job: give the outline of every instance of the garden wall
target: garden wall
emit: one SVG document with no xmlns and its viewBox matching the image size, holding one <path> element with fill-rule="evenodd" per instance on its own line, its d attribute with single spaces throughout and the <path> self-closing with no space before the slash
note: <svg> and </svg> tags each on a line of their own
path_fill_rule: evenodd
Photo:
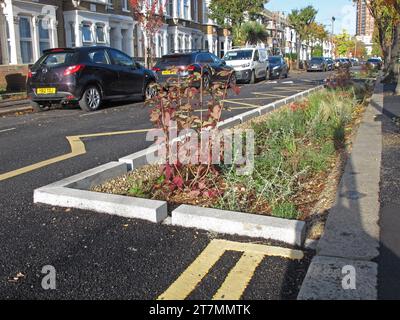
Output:
<svg viewBox="0 0 400 320">
<path fill-rule="evenodd" d="M 26 87 L 26 83 L 28 71 L 28 65 L 0 65 L 0 90 L 6 89 L 7 92 L 13 92 L 24 91 Z"/>
</svg>

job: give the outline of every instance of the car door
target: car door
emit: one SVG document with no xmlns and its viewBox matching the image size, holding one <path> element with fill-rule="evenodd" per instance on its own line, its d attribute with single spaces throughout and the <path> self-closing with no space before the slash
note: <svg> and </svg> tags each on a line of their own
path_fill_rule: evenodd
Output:
<svg viewBox="0 0 400 320">
<path fill-rule="evenodd" d="M 99 81 L 102 87 L 105 98 L 119 94 L 114 87 L 114 83 L 118 82 L 118 72 L 111 63 L 111 60 L 105 49 L 94 49 L 87 52 L 90 65 L 90 74 L 91 80 Z"/>
<path fill-rule="evenodd" d="M 214 60 L 211 55 L 212 54 L 206 53 L 200 53 L 197 57 L 195 62 L 203 67 L 209 66 L 211 70 L 210 71 L 211 80 L 213 80 L 215 79 L 217 70 L 215 68 L 214 64 Z"/>
<path fill-rule="evenodd" d="M 142 68 L 138 68 L 135 62 L 132 58 L 120 51 L 115 49 L 109 49 L 109 51 L 113 65 L 118 71 L 118 80 L 116 84 L 116 89 L 119 93 L 119 95 L 131 95 L 142 94 L 144 85 L 144 80 L 145 76 Z"/>
</svg>

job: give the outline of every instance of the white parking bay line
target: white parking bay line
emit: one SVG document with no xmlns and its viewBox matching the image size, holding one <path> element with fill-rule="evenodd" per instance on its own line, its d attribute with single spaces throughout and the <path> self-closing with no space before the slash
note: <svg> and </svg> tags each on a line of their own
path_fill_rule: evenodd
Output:
<svg viewBox="0 0 400 320">
<path fill-rule="evenodd" d="M 9 129 L 0 130 L 0 133 L 10 131 L 16 130 L 16 128 L 7 128 Z"/>
<path fill-rule="evenodd" d="M 91 115 L 101 114 L 102 112 L 103 111 L 100 111 L 96 112 L 92 112 L 83 114 L 78 117 L 92 116 Z"/>
</svg>

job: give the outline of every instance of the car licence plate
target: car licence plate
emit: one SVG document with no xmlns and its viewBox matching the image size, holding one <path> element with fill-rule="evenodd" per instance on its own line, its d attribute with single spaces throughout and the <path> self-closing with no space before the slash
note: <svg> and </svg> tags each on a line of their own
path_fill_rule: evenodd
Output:
<svg viewBox="0 0 400 320">
<path fill-rule="evenodd" d="M 177 73 L 176 71 L 168 70 L 164 70 L 163 72 L 162 70 L 162 75 L 176 75 Z"/>
<path fill-rule="evenodd" d="M 44 94 L 42 95 L 51 94 L 55 94 L 56 92 L 56 88 L 37 88 L 36 91 L 37 94 Z"/>
</svg>

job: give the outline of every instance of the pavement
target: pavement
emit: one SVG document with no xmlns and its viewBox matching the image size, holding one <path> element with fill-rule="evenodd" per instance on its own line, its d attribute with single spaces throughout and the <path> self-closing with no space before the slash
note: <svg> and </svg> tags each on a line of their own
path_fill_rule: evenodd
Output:
<svg viewBox="0 0 400 320">
<path fill-rule="evenodd" d="M 224 239 L 239 243 L 255 243 L 265 246 L 288 247 L 280 243 L 242 237 L 219 235 L 198 230 L 162 225 L 79 210 L 52 207 L 33 204 L 32 197 L 34 189 L 62 179 L 143 149 L 152 143 L 145 141 L 145 132 L 152 127 L 149 118 L 149 112 L 140 101 L 108 105 L 98 112 L 86 113 L 76 108 L 58 108 L 46 112 L 4 117 L 0 118 L 0 204 L 0 298 L 7 299 L 156 299 L 172 285 L 210 244 L 213 239 Z M 243 280 L 245 285 L 235 293 L 243 299 L 295 299 L 313 254 L 304 250 L 304 258 L 300 260 L 290 260 L 284 257 L 264 257 Z M 328 75 L 323 73 L 294 75 L 284 80 L 259 82 L 253 85 L 243 85 L 240 96 L 230 96 L 226 101 L 233 110 L 224 112 L 223 118 L 230 117 L 318 85 Z M 212 299 L 220 287 L 235 274 L 235 267 L 246 253 L 244 246 L 242 251 L 226 251 L 212 267 L 206 272 L 197 286 L 186 298 Z M 57 285 L 57 290 L 42 290 L 42 280 L 45 275 L 41 269 L 47 265 L 55 266 Z M 62 156 L 71 153 L 71 146 L 67 137 L 81 136 L 86 149 L 84 153 L 71 157 Z M 59 160 L 46 162 L 49 158 Z"/>
<path fill-rule="evenodd" d="M 380 190 L 380 226 L 381 230 L 380 243 L 380 254 L 377 260 L 378 264 L 378 295 L 379 299 L 400 300 L 400 214 L 400 161 L 400 97 L 390 95 L 395 86 L 385 86 L 385 90 L 384 105 L 382 121 L 382 144 L 383 148 L 382 153 L 381 181 Z"/>
</svg>

